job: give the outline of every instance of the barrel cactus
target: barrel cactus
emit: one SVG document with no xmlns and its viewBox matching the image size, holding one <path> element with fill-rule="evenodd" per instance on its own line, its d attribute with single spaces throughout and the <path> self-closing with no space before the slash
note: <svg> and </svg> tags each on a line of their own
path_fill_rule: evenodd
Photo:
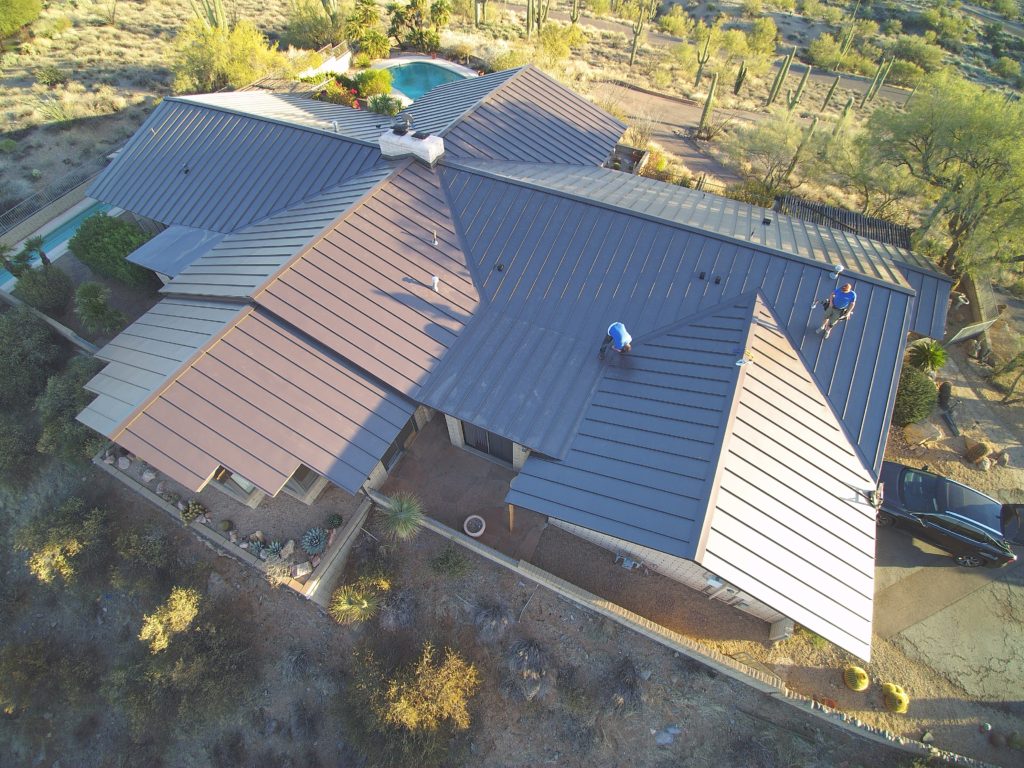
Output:
<svg viewBox="0 0 1024 768">
<path fill-rule="evenodd" d="M 335 513 L 330 515 L 327 519 L 325 526 L 328 529 L 336 529 L 340 528 L 343 524 L 343 517 L 339 514 Z"/>
<path fill-rule="evenodd" d="M 301 540 L 301 547 L 308 555 L 313 556 L 323 553 L 327 545 L 328 534 L 326 530 L 322 528 L 310 528 L 303 536 Z"/>
<path fill-rule="evenodd" d="M 208 510 L 202 503 L 195 499 L 191 499 L 181 512 L 181 518 L 187 526 L 197 519 L 207 514 Z"/>
<path fill-rule="evenodd" d="M 891 683 L 887 683 L 882 686 L 884 705 L 887 711 L 898 714 L 907 713 L 909 705 L 909 697 L 900 685 Z"/>
<path fill-rule="evenodd" d="M 850 689 L 857 692 L 865 690 L 869 684 L 869 677 L 867 671 L 858 666 L 852 665 L 845 668 L 844 673 L 844 683 Z"/>
</svg>

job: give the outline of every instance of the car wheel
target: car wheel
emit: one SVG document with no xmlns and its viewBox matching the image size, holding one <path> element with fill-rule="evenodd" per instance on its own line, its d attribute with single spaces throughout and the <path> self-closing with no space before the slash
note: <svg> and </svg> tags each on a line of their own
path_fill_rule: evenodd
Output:
<svg viewBox="0 0 1024 768">
<path fill-rule="evenodd" d="M 972 568 L 981 566 L 985 562 L 983 558 L 977 555 L 961 555 L 956 557 L 956 561 L 960 566 Z"/>
<path fill-rule="evenodd" d="M 894 517 L 887 513 L 879 511 L 876 515 L 876 523 L 878 527 L 883 528 L 893 527 L 895 521 Z"/>
</svg>

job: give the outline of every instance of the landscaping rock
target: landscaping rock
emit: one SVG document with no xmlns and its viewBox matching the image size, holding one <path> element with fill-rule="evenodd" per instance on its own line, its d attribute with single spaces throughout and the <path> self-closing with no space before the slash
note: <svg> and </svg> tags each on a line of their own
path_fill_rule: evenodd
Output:
<svg viewBox="0 0 1024 768">
<path fill-rule="evenodd" d="M 322 559 L 320 555 L 314 555 L 311 559 L 311 563 L 314 568 L 318 567 Z"/>
<path fill-rule="evenodd" d="M 903 429 L 903 435 L 909 445 L 913 446 L 922 445 L 931 441 L 937 440 L 942 437 L 942 432 L 939 427 L 930 421 L 927 420 L 907 425 Z"/>
<path fill-rule="evenodd" d="M 295 540 L 289 539 L 282 548 L 280 556 L 282 560 L 287 560 L 294 555 L 296 545 Z"/>
<path fill-rule="evenodd" d="M 183 511 L 185 510 L 187 505 L 185 501 L 180 499 L 176 502 L 176 506 L 179 511 Z"/>
<path fill-rule="evenodd" d="M 155 471 L 148 468 L 141 473 L 141 479 L 143 483 L 147 484 L 151 482 L 155 479 L 157 475 Z"/>
<path fill-rule="evenodd" d="M 238 536 L 236 531 L 232 530 L 228 532 L 230 543 L 238 543 Z"/>
<path fill-rule="evenodd" d="M 261 542 L 261 543 L 265 543 L 265 536 L 263 532 L 258 530 L 252 534 L 248 538 L 251 540 L 257 540 Z"/>
<path fill-rule="evenodd" d="M 264 547 L 259 550 L 259 559 L 266 561 L 269 556 L 269 550 Z"/>
<path fill-rule="evenodd" d="M 127 471 L 131 466 L 131 461 L 127 457 L 123 456 L 117 459 L 117 468 L 123 471 Z"/>
<path fill-rule="evenodd" d="M 312 573 L 313 567 L 309 561 L 305 561 L 292 567 L 292 574 L 293 578 L 301 578 Z"/>
<path fill-rule="evenodd" d="M 1010 466 L 1010 456 L 1007 450 L 1003 450 L 998 454 L 997 459 L 997 463 L 1001 466 Z"/>
<path fill-rule="evenodd" d="M 931 731 L 925 731 L 921 738 L 921 742 L 925 744 L 930 744 L 934 742 L 934 736 Z"/>
<path fill-rule="evenodd" d="M 665 731 L 661 731 L 655 734 L 655 740 L 656 744 L 661 745 L 668 745 L 673 743 L 674 739 L 673 735 Z"/>
<path fill-rule="evenodd" d="M 159 481 L 156 487 L 155 493 L 162 498 L 166 496 L 167 490 L 165 481 Z"/>
<path fill-rule="evenodd" d="M 109 465 L 113 465 L 115 462 L 115 457 L 111 454 L 105 455 L 103 460 L 105 464 Z"/>
<path fill-rule="evenodd" d="M 987 457 L 980 459 L 977 465 L 984 472 L 990 471 L 992 464 L 991 460 Z"/>
</svg>

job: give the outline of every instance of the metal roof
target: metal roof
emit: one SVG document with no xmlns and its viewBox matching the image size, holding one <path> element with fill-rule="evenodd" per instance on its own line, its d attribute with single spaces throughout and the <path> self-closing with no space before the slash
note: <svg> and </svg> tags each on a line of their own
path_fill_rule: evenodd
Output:
<svg viewBox="0 0 1024 768">
<path fill-rule="evenodd" d="M 598 167 L 528 163 L 492 162 L 460 158 L 457 166 L 615 206 L 656 218 L 722 234 L 742 241 L 790 253 L 822 263 L 841 264 L 850 272 L 917 290 L 912 330 L 923 335 L 942 338 L 950 280 L 919 256 L 896 246 L 806 220 L 708 193 Z"/>
<path fill-rule="evenodd" d="M 479 297 L 437 175 L 418 163 L 408 163 L 385 184 L 347 214 L 255 296 L 255 302 L 402 393 L 415 398 L 423 382 L 477 309 Z M 431 290 L 432 276 L 439 276 L 439 291 Z"/>
<path fill-rule="evenodd" d="M 379 149 L 323 132 L 230 112 L 212 106 L 169 98 L 161 103 L 89 189 L 88 195 L 168 225 L 175 224 L 227 233 L 251 224 L 365 172 L 380 161 Z"/>
<path fill-rule="evenodd" d="M 444 132 L 445 152 L 450 158 L 481 158 L 533 162 L 599 165 L 608 158 L 627 126 L 534 67 L 527 65 L 491 92 L 480 104 Z"/>
<path fill-rule="evenodd" d="M 193 262 L 217 244 L 223 238 L 223 234 L 203 229 L 172 225 L 161 232 L 127 256 L 127 260 L 138 265 L 171 277 L 175 276 Z"/>
<path fill-rule="evenodd" d="M 280 212 L 225 236 L 216 246 L 194 261 L 161 290 L 166 293 L 175 294 L 232 297 L 241 298 L 249 296 L 269 279 L 274 273 L 363 196 L 390 175 L 396 167 L 391 163 L 382 163 L 374 168 Z"/>
<path fill-rule="evenodd" d="M 98 352 L 96 358 L 109 363 L 86 384 L 86 389 L 99 395 L 78 416 L 79 420 L 108 437 L 112 437 L 120 425 L 159 388 L 177 370 L 230 321 L 240 316 L 243 309 L 239 304 L 180 298 L 165 298 L 138 319 Z"/>
<path fill-rule="evenodd" d="M 127 449 L 195 491 L 201 489 L 220 465 L 242 476 L 268 494 L 275 495 L 301 463 L 354 494 L 415 411 L 415 404 L 370 378 L 345 361 L 260 310 L 251 310 L 214 342 L 113 438 Z"/>
<path fill-rule="evenodd" d="M 826 344 L 814 332 L 822 314 L 811 303 L 834 287 L 828 265 L 775 252 L 710 233 L 587 202 L 562 193 L 547 192 L 469 171 L 445 168 L 441 172 L 463 244 L 478 277 L 481 294 L 488 303 L 460 343 L 451 350 L 420 397 L 427 404 L 491 430 L 552 456 L 564 456 L 598 373 L 596 350 L 610 322 L 623 321 L 638 342 L 663 328 L 738 295 L 757 289 L 776 307 L 803 360 L 871 468 L 880 467 L 891 406 L 903 354 L 911 297 L 909 290 L 876 281 L 858 283 L 858 309 Z M 555 347 L 563 336 L 573 339 L 572 352 Z M 508 397 L 485 397 L 483 392 L 515 392 Z"/>
<path fill-rule="evenodd" d="M 509 69 L 473 78 L 461 79 L 438 85 L 413 102 L 410 107 L 403 111 L 412 117 L 415 130 L 435 134 L 441 134 L 506 82 L 517 75 L 522 69 Z"/>
<path fill-rule="evenodd" d="M 804 370 L 798 352 L 766 301 L 757 300 L 748 355 L 752 362 L 742 368 L 732 420 L 723 444 L 713 500 L 705 525 L 706 543 L 696 558 L 702 565 L 734 585 L 811 630 L 866 660 L 870 659 L 876 516 L 864 494 L 875 487 L 875 481 L 856 453 L 815 381 Z"/>
</svg>

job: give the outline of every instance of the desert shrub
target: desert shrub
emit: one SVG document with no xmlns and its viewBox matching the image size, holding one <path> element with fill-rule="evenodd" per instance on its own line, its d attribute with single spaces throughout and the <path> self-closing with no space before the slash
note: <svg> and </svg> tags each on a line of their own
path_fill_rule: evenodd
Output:
<svg viewBox="0 0 1024 768">
<path fill-rule="evenodd" d="M 324 12 L 324 6 L 317 0 L 299 0 L 291 4 L 285 27 L 284 41 L 289 45 L 305 49 L 317 50 L 329 44 L 335 44 L 344 40 L 341 20 L 334 20 Z"/>
<path fill-rule="evenodd" d="M 890 53 L 898 59 L 911 62 L 922 68 L 926 72 L 933 72 L 941 67 L 944 54 L 941 48 L 928 42 L 925 38 L 912 35 L 900 35 L 892 47 Z"/>
<path fill-rule="evenodd" d="M 620 710 L 633 711 L 638 710 L 642 702 L 641 689 L 641 678 L 633 661 L 627 657 L 620 662 L 613 673 L 611 703 L 613 707 Z"/>
<path fill-rule="evenodd" d="M 37 437 L 37 431 L 34 420 L 17 414 L 0 411 L 0 485 L 12 489 L 19 489 L 33 476 L 37 455 L 35 448 Z"/>
<path fill-rule="evenodd" d="M 493 72 L 520 67 L 528 63 L 530 59 L 529 52 L 525 49 L 519 46 L 512 46 L 504 50 L 497 50 L 487 61 L 488 69 Z"/>
<path fill-rule="evenodd" d="M 1019 62 L 1007 56 L 1000 56 L 991 66 L 992 71 L 999 76 L 1005 79 L 1012 80 L 1018 78 L 1021 73 L 1021 66 Z"/>
<path fill-rule="evenodd" d="M 367 69 L 357 74 L 354 79 L 360 96 L 366 98 L 378 95 L 386 95 L 390 93 L 392 89 L 391 72 L 387 69 Z"/>
<path fill-rule="evenodd" d="M 69 78 L 68 74 L 57 67 L 51 65 L 47 65 L 39 69 L 36 74 L 36 81 L 41 85 L 52 88 L 64 85 L 68 82 Z"/>
<path fill-rule="evenodd" d="M 85 282 L 78 287 L 75 292 L 75 314 L 86 329 L 93 333 L 111 333 L 120 329 L 127 323 L 127 319 L 123 313 L 111 307 L 108 302 L 110 290 L 101 284 L 94 282 Z"/>
<path fill-rule="evenodd" d="M 912 87 L 916 85 L 924 77 L 925 73 L 923 69 L 915 63 L 896 58 L 892 63 L 887 79 L 887 82 L 891 84 Z"/>
<path fill-rule="evenodd" d="M 68 247 L 75 256 L 99 275 L 112 278 L 130 285 L 144 286 L 152 284 L 152 274 L 142 267 L 127 261 L 126 257 L 149 239 L 149 235 L 132 223 L 102 214 L 97 214 L 86 219 L 68 243 Z"/>
<path fill-rule="evenodd" d="M 772 55 L 776 49 L 776 41 L 778 37 L 778 29 L 773 19 L 769 16 L 755 19 L 747 36 L 748 47 L 753 53 L 764 56 Z"/>
<path fill-rule="evenodd" d="M 0 154 L 14 154 L 19 148 L 18 142 L 12 139 L 7 138 L 7 139 L 0 140 Z"/>
<path fill-rule="evenodd" d="M 11 408 L 25 405 L 34 399 L 43 388 L 50 373 L 54 371 L 63 356 L 61 348 L 56 344 L 53 332 L 27 308 L 19 308 L 0 313 L 0 338 L 3 342 L 0 346 L 0 408 Z"/>
<path fill-rule="evenodd" d="M 102 540 L 107 513 L 99 509 L 88 510 L 82 499 L 72 498 L 66 501 L 52 513 L 38 515 L 17 529 L 14 540 L 16 550 L 27 552 L 29 571 L 40 581 L 49 585 L 59 579 L 70 585 L 87 566 Z"/>
<path fill-rule="evenodd" d="M 823 33 L 808 46 L 807 57 L 814 66 L 833 70 L 837 65 L 841 51 L 840 45 L 833 35 L 827 33 Z"/>
<path fill-rule="evenodd" d="M 94 649 L 80 644 L 68 645 L 49 637 L 45 640 L 13 641 L 0 644 L 0 714 L 14 718 L 24 711 L 47 709 L 65 704 L 76 704 L 87 697 L 95 688 L 99 676 Z"/>
<path fill-rule="evenodd" d="M 893 423 L 897 426 L 901 427 L 925 418 L 930 414 L 937 401 L 937 390 L 934 383 L 927 374 L 920 370 L 911 366 L 904 366 L 899 380 L 893 412 Z"/>
<path fill-rule="evenodd" d="M 393 588 L 392 581 L 382 574 L 371 574 L 359 578 L 356 582 L 339 587 L 332 594 L 331 601 L 328 607 L 328 613 L 340 624 L 362 623 L 377 615 L 387 595 Z"/>
<path fill-rule="evenodd" d="M 267 38 L 248 20 L 242 19 L 230 29 L 210 26 L 194 19 L 177 36 L 177 50 L 173 64 L 175 93 L 206 93 L 227 87 L 240 88 L 262 77 L 272 75 L 289 76 L 295 67 L 284 54 L 268 43 Z"/>
<path fill-rule="evenodd" d="M 85 390 L 84 385 L 103 367 L 101 362 L 91 357 L 78 356 L 69 361 L 64 370 L 50 377 L 45 389 L 36 402 L 36 409 L 43 429 L 36 448 L 40 453 L 58 456 L 71 461 L 88 459 L 100 449 L 105 441 L 100 435 L 76 420 L 76 416 L 93 399 L 93 395 Z"/>
<path fill-rule="evenodd" d="M 175 587 L 171 592 L 167 600 L 155 611 L 144 616 L 142 627 L 138 638 L 149 645 L 150 652 L 155 654 L 167 649 L 173 637 L 188 630 L 198 615 L 202 596 L 196 589 Z"/>
<path fill-rule="evenodd" d="M 481 643 L 488 644 L 499 641 L 504 638 L 508 630 L 515 621 L 515 616 L 507 605 L 500 603 L 484 603 L 479 606 L 474 615 L 474 622 L 477 632 L 477 638 Z"/>
<path fill-rule="evenodd" d="M 421 502 L 414 494 L 399 492 L 392 497 L 389 504 L 378 507 L 377 523 L 386 539 L 391 542 L 405 541 L 415 536 L 423 525 L 424 515 Z"/>
<path fill-rule="evenodd" d="M 370 60 L 386 58 L 390 54 L 391 46 L 391 41 L 384 33 L 377 30 L 366 30 L 355 42 L 358 47 L 359 53 L 369 58 Z"/>
<path fill-rule="evenodd" d="M 391 116 L 397 115 L 402 109 L 402 103 L 398 98 L 387 95 L 381 94 L 369 98 L 367 105 L 368 110 L 375 113 Z"/>
<path fill-rule="evenodd" d="M 449 543 L 441 552 L 430 560 L 430 567 L 437 574 L 447 578 L 454 579 L 464 576 L 471 570 L 471 564 L 469 558 L 456 545 Z"/>
<path fill-rule="evenodd" d="M 502 685 L 503 692 L 514 701 L 531 701 L 544 698 L 553 689 L 555 678 L 550 667 L 550 659 L 545 650 L 532 640 L 520 640 L 511 645 L 505 655 L 505 675 Z"/>
<path fill-rule="evenodd" d="M 67 307 L 74 290 L 73 283 L 66 273 L 54 266 L 39 266 L 22 272 L 12 292 L 17 297 L 38 310 L 50 315 L 59 314 Z"/>
<path fill-rule="evenodd" d="M 682 38 L 688 38 L 692 32 L 694 24 L 692 17 L 677 3 L 673 3 L 666 13 L 657 18 L 657 24 L 661 30 L 671 35 Z"/>
<path fill-rule="evenodd" d="M 41 12 L 42 5 L 40 0 L 0 0 L 0 39 L 8 37 L 21 28 L 38 18 Z"/>
<path fill-rule="evenodd" d="M 413 591 L 407 588 L 394 589 L 387 593 L 380 606 L 378 623 L 381 629 L 391 632 L 410 628 L 414 624 L 415 616 L 416 601 Z"/>
<path fill-rule="evenodd" d="M 725 196 L 746 203 L 763 207 L 771 207 L 774 202 L 775 192 L 758 180 L 749 180 L 729 185 L 724 192 Z"/>
<path fill-rule="evenodd" d="M 167 537 L 158 529 L 153 529 L 142 533 L 133 530 L 122 533 L 116 538 L 114 546 L 117 553 L 125 562 L 155 569 L 165 569 L 171 564 L 172 550 L 171 545 Z"/>
<path fill-rule="evenodd" d="M 763 0 L 742 0 L 741 7 L 743 16 L 750 18 L 757 18 L 763 15 Z"/>
<path fill-rule="evenodd" d="M 331 80 L 325 85 L 325 90 L 320 92 L 317 96 L 318 100 L 350 107 L 357 107 L 356 99 L 357 93 L 356 89 L 346 87 L 335 80 Z"/>
</svg>

